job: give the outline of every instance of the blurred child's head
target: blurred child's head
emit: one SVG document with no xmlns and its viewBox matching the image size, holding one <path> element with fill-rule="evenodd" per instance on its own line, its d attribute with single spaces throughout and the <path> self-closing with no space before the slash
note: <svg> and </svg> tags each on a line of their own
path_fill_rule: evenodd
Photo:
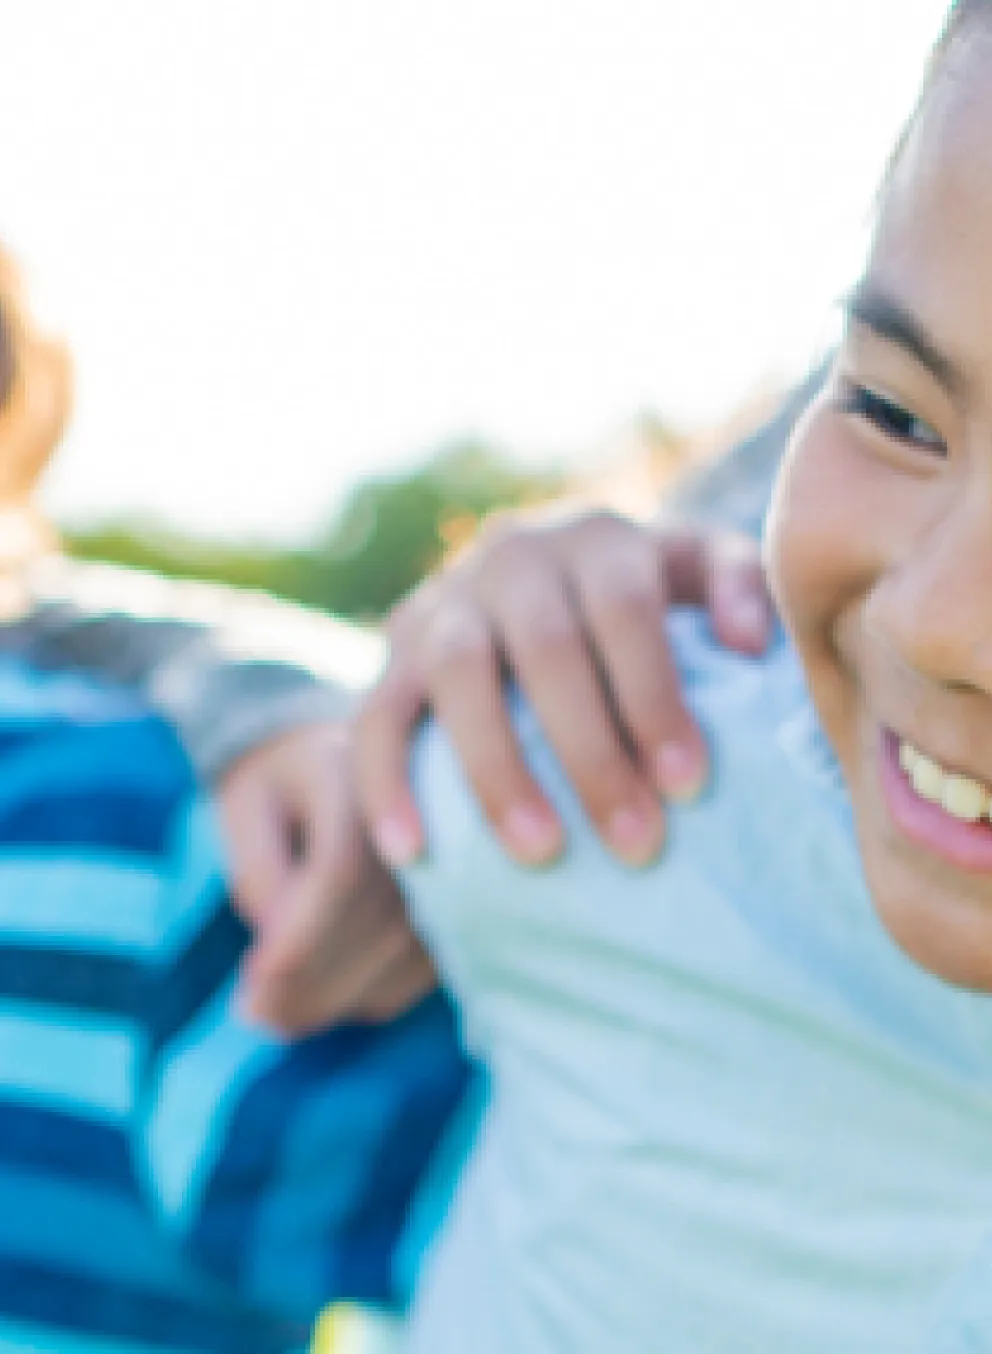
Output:
<svg viewBox="0 0 992 1354">
<path fill-rule="evenodd" d="M 54 546 L 53 534 L 31 500 L 40 476 L 61 438 L 71 407 L 71 367 L 66 347 L 39 334 L 27 310 L 16 270 L 8 256 L 0 249 L 0 617 L 7 617 L 23 608 L 25 596 L 22 584 L 23 566 Z"/>
<path fill-rule="evenodd" d="M 773 585 L 806 670 L 814 701 L 839 757 L 850 790 L 867 877 L 880 916 L 895 938 L 918 962 L 951 981 L 992 991 L 992 309 L 992 0 L 965 0 L 954 7 L 928 76 L 924 94 L 886 175 L 868 267 L 849 301 L 846 332 L 827 386 L 798 428 L 777 492 L 766 543 Z"/>
<path fill-rule="evenodd" d="M 0 510 L 18 506 L 28 501 L 42 470 L 58 444 L 65 427 L 71 404 L 71 368 L 66 348 L 38 333 L 27 308 L 17 272 L 10 258 L 0 248 Z"/>
</svg>

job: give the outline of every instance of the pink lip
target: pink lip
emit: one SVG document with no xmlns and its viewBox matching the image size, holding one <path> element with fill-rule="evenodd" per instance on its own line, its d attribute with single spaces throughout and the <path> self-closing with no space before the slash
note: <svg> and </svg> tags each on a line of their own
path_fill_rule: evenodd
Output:
<svg viewBox="0 0 992 1354">
<path fill-rule="evenodd" d="M 937 805 L 919 798 L 899 763 L 899 738 L 889 730 L 883 730 L 879 742 L 881 787 L 889 813 L 896 827 L 914 843 L 934 853 L 955 867 L 971 872 L 992 872 L 992 823 L 984 819 L 976 823 L 967 823 L 954 818 Z"/>
</svg>

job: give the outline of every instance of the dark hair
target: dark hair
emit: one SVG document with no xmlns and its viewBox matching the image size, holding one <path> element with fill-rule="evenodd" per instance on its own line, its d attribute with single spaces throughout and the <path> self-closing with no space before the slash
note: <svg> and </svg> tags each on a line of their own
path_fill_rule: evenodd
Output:
<svg viewBox="0 0 992 1354">
<path fill-rule="evenodd" d="M 879 195 L 882 196 L 911 137 L 934 88 L 944 73 L 950 55 L 956 48 L 966 30 L 979 20 L 992 21 L 992 0 L 953 0 L 944 22 L 942 30 L 929 57 L 921 89 L 911 115 L 904 127 L 888 160 Z"/>
</svg>

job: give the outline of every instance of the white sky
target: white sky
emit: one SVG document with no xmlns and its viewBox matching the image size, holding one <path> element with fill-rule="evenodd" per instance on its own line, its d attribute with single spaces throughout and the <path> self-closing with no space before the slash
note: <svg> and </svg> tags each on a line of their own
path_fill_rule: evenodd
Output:
<svg viewBox="0 0 992 1354">
<path fill-rule="evenodd" d="M 77 358 L 79 400 L 74 429 L 46 491 L 51 509 L 73 519 L 137 511 L 208 531 L 288 537 L 325 520 L 355 478 L 409 464 L 455 435 L 478 432 L 532 459 L 582 454 L 646 407 L 685 422 L 715 419 L 766 373 L 801 369 L 829 322 L 831 302 L 854 277 L 875 179 L 914 93 L 926 48 L 939 27 L 942 0 L 263 0 L 0 0 L 0 182 L 4 190 L 0 232 L 20 256 L 49 323 L 69 336 Z"/>
</svg>

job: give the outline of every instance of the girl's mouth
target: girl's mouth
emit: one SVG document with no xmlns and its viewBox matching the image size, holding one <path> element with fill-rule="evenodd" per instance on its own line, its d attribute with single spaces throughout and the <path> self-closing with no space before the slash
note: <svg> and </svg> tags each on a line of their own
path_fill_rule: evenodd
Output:
<svg viewBox="0 0 992 1354">
<path fill-rule="evenodd" d="M 892 730 L 882 728 L 878 746 L 882 794 L 892 821 L 905 837 L 959 869 L 992 874 L 992 822 L 989 818 L 991 800 L 988 790 L 971 779 L 945 770 L 903 741 Z"/>
</svg>

